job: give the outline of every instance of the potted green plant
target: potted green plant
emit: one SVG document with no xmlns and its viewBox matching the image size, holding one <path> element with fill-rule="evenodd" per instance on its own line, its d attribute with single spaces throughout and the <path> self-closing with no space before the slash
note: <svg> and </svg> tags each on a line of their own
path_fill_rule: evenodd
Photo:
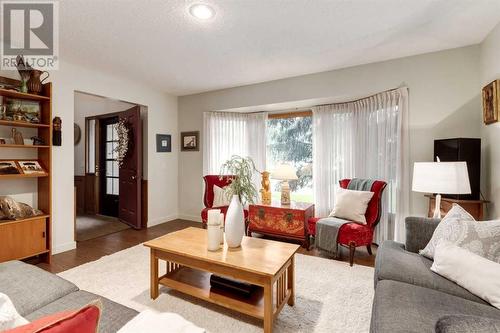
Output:
<svg viewBox="0 0 500 333">
<path fill-rule="evenodd" d="M 229 247 L 239 247 L 245 232 L 245 225 L 243 204 L 253 203 L 257 197 L 257 191 L 255 186 L 252 181 L 253 172 L 256 170 L 253 160 L 248 157 L 244 157 L 233 155 L 230 159 L 223 164 L 221 168 L 220 175 L 232 175 L 234 177 L 228 186 L 226 193 L 231 201 L 226 214 L 225 223 L 225 227 L 226 241 Z"/>
</svg>

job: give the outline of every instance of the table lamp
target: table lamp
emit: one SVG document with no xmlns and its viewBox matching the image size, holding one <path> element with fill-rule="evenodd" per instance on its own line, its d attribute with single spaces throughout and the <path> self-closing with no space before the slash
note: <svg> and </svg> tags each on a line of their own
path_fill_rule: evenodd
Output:
<svg viewBox="0 0 500 333">
<path fill-rule="evenodd" d="M 271 175 L 271 178 L 283 181 L 281 182 L 281 205 L 290 205 L 290 189 L 288 181 L 290 180 L 294 180 L 298 179 L 295 169 L 291 165 L 287 164 L 282 164 L 277 166 Z"/>
<path fill-rule="evenodd" d="M 440 208 L 441 204 L 441 194 L 470 194 L 471 190 L 466 162 L 439 162 L 439 158 L 437 162 L 414 162 L 412 190 L 416 192 L 432 193 L 436 193 L 435 204 L 435 208 L 433 218 L 441 218 L 441 212 Z"/>
</svg>

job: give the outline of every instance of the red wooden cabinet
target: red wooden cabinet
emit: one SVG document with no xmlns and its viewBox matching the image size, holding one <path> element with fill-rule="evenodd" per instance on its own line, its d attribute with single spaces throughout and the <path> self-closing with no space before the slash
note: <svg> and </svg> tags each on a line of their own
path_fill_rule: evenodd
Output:
<svg viewBox="0 0 500 333">
<path fill-rule="evenodd" d="M 314 216 L 314 204 L 307 203 L 293 202 L 289 205 L 282 205 L 278 202 L 274 202 L 270 205 L 258 204 L 253 204 L 249 206 L 249 227 L 248 225 L 249 236 L 253 232 L 266 235 L 294 240 L 301 241 L 303 246 L 307 248 L 309 246 L 308 242 L 307 221 L 309 218 Z"/>
</svg>

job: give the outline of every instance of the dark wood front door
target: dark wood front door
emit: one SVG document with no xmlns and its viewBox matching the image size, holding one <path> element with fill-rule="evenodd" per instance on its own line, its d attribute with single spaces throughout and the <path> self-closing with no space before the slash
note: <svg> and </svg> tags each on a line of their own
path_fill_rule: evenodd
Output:
<svg viewBox="0 0 500 333">
<path fill-rule="evenodd" d="M 129 142 L 128 151 L 123 161 L 123 163 L 119 168 L 119 206 L 118 215 L 121 220 L 126 223 L 137 229 L 141 229 L 141 189 L 142 167 L 142 129 L 140 115 L 140 107 L 138 106 L 119 113 L 119 119 L 125 119 L 129 130 Z"/>
</svg>

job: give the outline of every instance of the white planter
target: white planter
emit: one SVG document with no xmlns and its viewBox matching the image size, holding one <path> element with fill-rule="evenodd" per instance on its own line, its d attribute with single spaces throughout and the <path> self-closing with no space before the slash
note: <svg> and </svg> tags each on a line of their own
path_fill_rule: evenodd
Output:
<svg viewBox="0 0 500 333">
<path fill-rule="evenodd" d="M 243 206 L 239 199 L 238 195 L 233 195 L 232 199 L 226 214 L 225 225 L 225 233 L 226 241 L 229 247 L 235 248 L 240 246 L 243 237 L 245 233 L 245 228 L 244 213 Z"/>
</svg>

